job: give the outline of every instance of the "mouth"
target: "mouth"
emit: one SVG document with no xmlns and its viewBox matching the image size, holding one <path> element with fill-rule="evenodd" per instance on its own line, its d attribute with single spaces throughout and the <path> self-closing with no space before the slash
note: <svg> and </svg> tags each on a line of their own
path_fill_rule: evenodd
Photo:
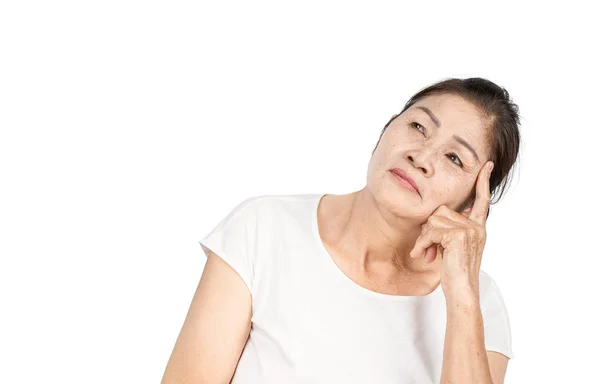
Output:
<svg viewBox="0 0 600 384">
<path fill-rule="evenodd" d="M 409 177 L 406 173 L 406 172 L 401 169 L 397 168 L 395 168 L 389 171 L 394 175 L 394 176 L 400 183 L 402 185 L 407 189 L 412 191 L 412 192 L 416 193 L 420 196 L 419 188 L 412 178 Z"/>
</svg>

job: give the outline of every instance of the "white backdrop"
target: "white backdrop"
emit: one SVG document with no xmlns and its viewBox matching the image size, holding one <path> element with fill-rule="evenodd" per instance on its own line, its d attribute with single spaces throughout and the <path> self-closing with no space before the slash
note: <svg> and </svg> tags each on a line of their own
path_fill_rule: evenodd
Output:
<svg viewBox="0 0 600 384">
<path fill-rule="evenodd" d="M 494 277 L 502 290 L 511 320 L 515 357 L 509 364 L 506 383 L 598 383 L 597 364 L 600 341 L 598 305 L 598 214 L 598 87 L 598 23 L 591 8 L 572 0 L 566 5 L 497 4 L 318 1 L 291 2 L 94 1 L 5 1 L 0 4 L 0 383 L 159 383 L 206 261 L 198 242 L 238 203 L 249 196 L 265 194 L 348 193 L 364 186 L 368 161 L 382 127 L 416 90 L 446 77 L 483 76 L 507 88 L 521 109 L 523 142 L 520 169 L 506 197 L 492 209 L 482 269 Z"/>
</svg>

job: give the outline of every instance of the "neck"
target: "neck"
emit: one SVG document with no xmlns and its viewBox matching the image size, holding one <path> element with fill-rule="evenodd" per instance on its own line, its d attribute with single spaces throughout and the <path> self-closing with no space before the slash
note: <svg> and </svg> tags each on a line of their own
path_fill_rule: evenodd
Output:
<svg viewBox="0 0 600 384">
<path fill-rule="evenodd" d="M 422 258 L 412 259 L 409 255 L 421 230 L 421 222 L 414 219 L 396 216 L 376 201 L 368 190 L 364 189 L 341 197 L 340 205 L 331 221 L 331 234 L 330 243 L 344 254 L 349 257 L 366 271 L 391 267 L 395 270 L 411 272 L 422 272 L 431 270 L 438 260 L 431 264 L 425 264 Z"/>
</svg>

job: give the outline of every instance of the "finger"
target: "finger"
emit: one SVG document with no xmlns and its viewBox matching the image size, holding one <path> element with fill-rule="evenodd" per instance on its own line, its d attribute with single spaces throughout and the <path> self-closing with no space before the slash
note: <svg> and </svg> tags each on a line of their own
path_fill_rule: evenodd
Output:
<svg viewBox="0 0 600 384">
<path fill-rule="evenodd" d="M 437 258 L 439 245 L 435 244 L 427 248 L 424 258 L 425 263 L 430 263 L 434 261 Z"/>
<path fill-rule="evenodd" d="M 453 214 L 446 216 L 434 215 L 430 216 L 427 221 L 425 230 L 432 228 L 452 228 L 461 227 L 469 221 L 462 216 L 461 216 L 456 212 L 452 210 Z"/>
<path fill-rule="evenodd" d="M 466 217 L 464 211 L 472 209 L 470 208 L 463 210 L 462 214 L 449 207 L 446 205 L 441 205 L 433 213 L 428 220 L 437 217 L 443 217 L 455 223 L 455 225 L 466 224 L 469 222 L 469 218 L 470 214 Z"/>
<path fill-rule="evenodd" d="M 427 232 L 434 228 L 447 228 L 445 229 L 455 228 L 461 224 L 454 221 L 443 216 L 433 215 L 429 217 L 427 222 L 421 225 L 421 233 L 419 237 L 423 236 Z M 421 253 L 413 248 L 410 253 L 411 257 L 417 257 L 424 256 L 426 260 L 431 258 L 431 261 L 435 260 L 437 252 L 436 253 L 435 245 L 430 245 L 426 250 Z"/>
<path fill-rule="evenodd" d="M 443 232 L 447 230 L 442 228 L 432 228 L 422 234 L 418 237 L 414 247 L 410 253 L 410 256 L 413 258 L 425 256 L 427 250 L 430 246 L 441 243 L 443 236 Z"/>
<path fill-rule="evenodd" d="M 476 196 L 471 213 L 469 217 L 472 220 L 482 225 L 485 224 L 486 219 L 491 197 L 489 187 L 489 181 L 493 166 L 493 162 L 490 161 L 480 170 L 477 181 L 476 192 Z"/>
<path fill-rule="evenodd" d="M 469 218 L 472 211 L 472 209 L 471 207 L 467 207 L 469 208 L 465 208 L 462 212 L 461 215 L 466 218 Z"/>
<path fill-rule="evenodd" d="M 428 248 L 428 251 L 425 256 L 425 261 L 426 263 L 430 263 L 434 261 L 438 257 L 442 257 L 444 248 L 439 244 L 435 244 Z M 430 252 L 431 249 L 435 249 L 435 252 Z"/>
</svg>

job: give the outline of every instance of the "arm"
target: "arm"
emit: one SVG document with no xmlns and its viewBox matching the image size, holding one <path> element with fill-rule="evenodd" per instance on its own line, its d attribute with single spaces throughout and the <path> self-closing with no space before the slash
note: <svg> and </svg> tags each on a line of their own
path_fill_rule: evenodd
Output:
<svg viewBox="0 0 600 384">
<path fill-rule="evenodd" d="M 489 359 L 485 349 L 483 317 L 480 304 L 479 285 L 480 266 L 486 238 L 486 220 L 491 198 L 489 181 L 494 164 L 487 160 L 485 164 L 479 171 L 476 186 L 476 198 L 472 206 L 459 213 L 445 205 L 438 207 L 425 223 L 413 249 L 410 253 L 411 257 L 424 257 L 426 262 L 431 262 L 438 257 L 442 257 L 441 284 L 446 298 L 447 320 L 442 365 L 441 384 L 502 384 L 507 361 L 491 353 Z"/>
<path fill-rule="evenodd" d="M 494 384 L 504 384 L 504 381 L 508 363 L 509 359 L 508 357 L 498 352 L 487 350 L 487 356 L 491 374 Z"/>
<path fill-rule="evenodd" d="M 161 384 L 208 383 L 212 384 L 229 383 L 233 375 L 249 334 L 251 322 L 251 295 L 243 280 L 226 262 L 214 253 L 210 252 L 202 275 L 185 320 L 167 365 Z"/>
<path fill-rule="evenodd" d="M 442 368 L 441 383 L 456 383 L 467 384 L 471 383 L 484 384 L 503 384 L 508 361 L 507 357 L 499 353 L 485 350 L 483 321 L 478 299 L 475 294 L 456 295 L 457 299 L 447 299 L 447 321 Z"/>
</svg>

